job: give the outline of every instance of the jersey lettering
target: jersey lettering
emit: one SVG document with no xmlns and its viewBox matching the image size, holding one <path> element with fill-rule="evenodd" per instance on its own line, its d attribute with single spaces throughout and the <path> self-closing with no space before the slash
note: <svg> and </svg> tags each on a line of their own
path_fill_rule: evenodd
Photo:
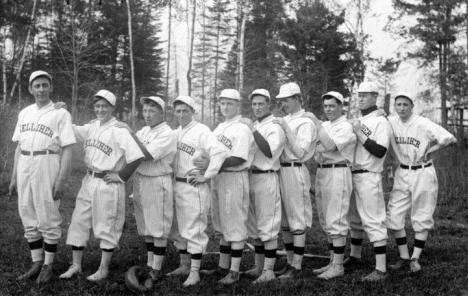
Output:
<svg viewBox="0 0 468 296">
<path fill-rule="evenodd" d="M 98 149 L 99 150 L 100 150 L 108 156 L 110 155 L 110 154 L 113 150 L 112 148 L 103 143 L 98 140 L 94 139 L 88 139 L 85 144 L 86 147 L 93 147 Z"/>
<path fill-rule="evenodd" d="M 372 133 L 372 132 L 367 126 L 363 125 L 361 125 L 361 130 L 365 136 L 369 137 Z"/>
<path fill-rule="evenodd" d="M 177 146 L 178 150 L 180 150 L 189 154 L 189 155 L 193 156 L 194 153 L 196 149 L 184 143 L 179 142 Z"/>
<path fill-rule="evenodd" d="M 20 132 L 32 131 L 36 131 L 41 133 L 51 138 L 52 138 L 53 134 L 53 131 L 48 127 L 42 124 L 38 124 L 36 125 L 33 123 L 29 123 L 25 124 L 22 124 L 20 128 Z"/>
<path fill-rule="evenodd" d="M 415 146 L 417 148 L 419 148 L 420 142 L 420 141 L 414 138 L 410 137 L 395 137 L 395 140 L 397 144 L 407 144 Z"/>
<path fill-rule="evenodd" d="M 231 150 L 232 150 L 233 145 L 231 140 L 223 135 L 219 135 L 218 138 L 218 140 L 228 148 Z"/>
</svg>

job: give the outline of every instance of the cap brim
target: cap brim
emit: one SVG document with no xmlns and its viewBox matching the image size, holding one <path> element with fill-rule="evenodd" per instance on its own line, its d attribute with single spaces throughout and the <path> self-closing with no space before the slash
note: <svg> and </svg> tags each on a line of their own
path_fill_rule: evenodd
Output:
<svg viewBox="0 0 468 296">
<path fill-rule="evenodd" d="M 107 99 L 101 96 L 94 96 L 93 104 L 94 103 L 95 103 L 100 100 L 104 100 L 108 102 L 111 106 L 116 106 L 114 105 Z"/>
</svg>

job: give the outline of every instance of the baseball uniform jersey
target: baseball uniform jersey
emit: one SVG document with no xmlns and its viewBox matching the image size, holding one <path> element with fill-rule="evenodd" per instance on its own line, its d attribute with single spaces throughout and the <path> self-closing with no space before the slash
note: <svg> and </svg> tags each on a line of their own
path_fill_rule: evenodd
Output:
<svg viewBox="0 0 468 296">
<path fill-rule="evenodd" d="M 249 181 L 247 169 L 250 167 L 253 157 L 253 147 L 254 141 L 252 133 L 245 124 L 239 123 L 240 115 L 218 125 L 213 133 L 224 146 L 228 152 L 228 156 L 236 157 L 246 160 L 243 164 L 236 166 L 226 168 L 213 178 L 212 183 L 212 198 L 211 211 L 213 226 L 216 232 L 222 234 L 226 242 L 238 242 L 247 239 L 247 230 L 246 225 L 249 203 Z"/>
<path fill-rule="evenodd" d="M 247 226 L 249 238 L 258 239 L 265 242 L 277 239 L 281 223 L 281 200 L 278 171 L 280 167 L 279 157 L 283 151 L 286 138 L 283 130 L 279 125 L 272 122 L 274 116 L 272 115 L 265 118 L 261 121 L 255 121 L 254 126 L 259 133 L 263 136 L 268 143 L 272 154 L 271 158 L 265 156 L 260 150 L 256 144 L 253 148 L 254 154 L 250 172 L 250 202 Z"/>
<path fill-rule="evenodd" d="M 291 148 L 292 143 L 287 140 L 282 154 L 280 158 L 281 167 L 279 172 L 282 203 L 282 228 L 288 229 L 292 232 L 303 230 L 312 225 L 312 208 L 309 191 L 310 189 L 310 175 L 308 169 L 302 164 L 306 161 L 311 158 L 315 151 L 317 134 L 316 127 L 310 119 L 301 116 L 306 112 L 302 109 L 295 113 L 285 116 L 284 119 L 297 138 L 297 142 L 304 152 L 300 155 L 296 155 Z"/>
<path fill-rule="evenodd" d="M 318 165 L 316 176 L 315 194 L 320 224 L 329 237 L 334 238 L 347 235 L 349 227 L 347 216 L 352 188 L 352 180 L 350 167 L 353 163 L 354 151 L 356 144 L 356 136 L 353 132 L 352 125 L 348 123 L 345 116 L 341 116 L 332 122 L 328 120 L 321 125 L 323 129 L 332 141 L 331 146 L 326 148 L 322 145 L 319 132 L 319 139 L 316 150 L 315 159 Z"/>
<path fill-rule="evenodd" d="M 100 248 L 105 249 L 111 249 L 116 247 L 121 235 L 125 217 L 125 185 L 121 183 L 106 183 L 100 173 L 113 172 L 119 172 L 125 165 L 144 157 L 142 152 L 138 145 L 127 130 L 115 126 L 118 121 L 114 117 L 102 125 L 99 120 L 83 126 L 74 126 L 74 130 L 77 140 L 84 142 L 85 156 L 85 161 L 88 171 L 82 182 L 81 188 L 78 194 L 67 238 L 67 245 L 79 246 L 85 246 L 89 238 L 89 232 L 92 227 L 95 238 L 100 239 Z"/>
<path fill-rule="evenodd" d="M 404 228 L 406 214 L 411 208 L 411 220 L 414 231 L 419 232 L 428 230 L 433 228 L 434 223 L 433 216 L 437 201 L 438 187 L 436 172 L 431 160 L 427 163 L 422 160 L 426 152 L 433 143 L 444 144 L 455 137 L 445 129 L 426 118 L 416 115 L 412 115 L 407 122 L 403 122 L 399 116 L 388 117 L 393 131 L 393 135 L 391 139 L 391 150 L 400 164 L 395 173 L 394 183 L 388 204 L 387 217 L 387 227 L 393 230 L 400 230 Z"/>
<path fill-rule="evenodd" d="M 55 109 L 54 104 L 52 102 L 38 110 L 36 103 L 23 109 L 19 114 L 17 123 L 12 140 L 18 142 L 21 152 L 18 160 L 17 171 L 18 204 L 19 212 L 25 231 L 25 238 L 30 242 L 43 238 L 46 243 L 53 244 L 57 243 L 61 236 L 61 230 L 60 226 L 62 219 L 58 209 L 61 200 L 53 201 L 53 187 L 60 169 L 60 157 L 59 152 L 62 147 L 76 143 L 73 133 L 71 118 L 70 114 L 64 109 Z M 47 151 L 49 154 L 34 155 L 38 151 Z"/>
<path fill-rule="evenodd" d="M 133 184 L 134 199 L 133 200 L 138 231 L 139 235 L 160 238 L 167 238 L 171 228 L 173 217 L 173 175 L 172 163 L 177 150 L 177 139 L 173 130 L 164 122 L 154 127 L 146 126 L 136 133 L 137 137 L 154 159 L 143 161 L 136 171 Z"/>
<path fill-rule="evenodd" d="M 348 216 L 351 229 L 364 230 L 367 234 L 371 242 L 381 241 L 387 239 L 387 230 L 385 226 L 386 215 L 385 212 L 385 203 L 383 193 L 381 175 L 383 168 L 385 157 L 379 158 L 373 155 L 358 141 L 355 149 L 354 160 L 352 168 L 353 173 L 352 177 L 353 181 L 354 194 L 351 198 L 349 212 Z M 378 144 L 388 149 L 390 143 L 391 129 L 390 125 L 386 118 L 378 115 L 377 111 L 373 111 L 360 119 L 361 123 L 361 131 L 370 139 L 374 141 Z"/>
<path fill-rule="evenodd" d="M 186 250 L 192 254 L 203 253 L 208 242 L 208 237 L 205 232 L 207 225 L 207 216 L 210 205 L 210 191 L 208 183 L 199 184 L 195 187 L 186 182 L 190 174 L 202 174 L 209 179 L 213 178 L 218 172 L 221 166 L 228 154 L 225 149 L 206 125 L 193 121 L 193 120 L 184 127 L 180 127 L 176 130 L 178 142 L 177 145 L 177 151 L 174 162 L 174 174 L 176 178 L 174 190 L 174 220 L 170 234 L 170 238 L 174 240 L 175 246 L 180 250 Z M 200 171 L 193 165 L 193 160 L 203 155 L 209 156 L 210 162 L 208 167 L 204 173 Z"/>
</svg>

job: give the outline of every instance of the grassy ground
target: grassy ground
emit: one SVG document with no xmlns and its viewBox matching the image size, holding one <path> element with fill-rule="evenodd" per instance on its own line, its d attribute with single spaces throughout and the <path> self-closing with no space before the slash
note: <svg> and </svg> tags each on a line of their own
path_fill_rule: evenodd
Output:
<svg viewBox="0 0 468 296">
<path fill-rule="evenodd" d="M 186 289 L 181 288 L 184 278 L 165 279 L 150 295 L 212 294 L 227 295 L 307 295 L 315 294 L 324 295 L 468 295 L 468 198 L 465 190 L 449 191 L 451 179 L 460 177 L 451 177 L 449 170 L 438 171 L 446 196 L 442 197 L 435 214 L 436 226 L 430 233 L 430 237 L 420 261 L 424 271 L 413 276 L 406 271 L 391 272 L 387 279 L 378 283 L 360 283 L 361 277 L 371 272 L 374 264 L 372 247 L 366 240 L 363 249 L 364 264 L 361 268 L 347 270 L 344 277 L 329 281 L 318 280 L 313 274 L 311 270 L 326 264 L 328 260 L 318 259 L 304 259 L 304 278 L 284 283 L 277 281 L 262 285 L 252 285 L 250 278 L 242 278 L 238 284 L 228 288 L 217 286 L 215 277 L 203 277 L 201 283 L 194 288 Z M 133 293 L 126 288 L 124 281 L 124 272 L 133 265 L 144 265 L 146 261 L 146 253 L 143 241 L 137 234 L 131 199 L 127 199 L 127 210 L 126 225 L 120 243 L 120 249 L 116 251 L 111 264 L 111 272 L 108 279 L 100 283 L 91 283 L 86 281 L 85 276 L 92 274 L 98 268 L 100 257 L 99 246 L 97 240 L 91 240 L 85 252 L 83 269 L 84 277 L 66 281 L 61 281 L 56 277 L 50 284 L 40 287 L 32 282 L 16 282 L 15 277 L 28 269 L 30 265 L 29 249 L 23 235 L 23 230 L 17 211 L 17 200 L 8 201 L 5 193 L 7 189 L 4 185 L 0 190 L 0 295 L 128 295 Z M 71 250 L 64 245 L 67 231 L 74 205 L 74 200 L 84 175 L 84 168 L 77 159 L 68 187 L 68 191 L 62 201 L 61 210 L 63 217 L 63 237 L 60 243 L 54 266 L 56 276 L 67 269 L 71 260 Z M 306 253 L 327 255 L 327 244 L 324 233 L 320 230 L 316 214 L 312 229 L 308 231 Z M 163 266 L 164 272 L 169 272 L 178 266 L 178 255 L 171 243 Z M 451 162 L 460 164 L 459 154 L 455 151 L 448 151 L 447 158 L 440 161 L 441 167 L 450 166 L 450 159 L 457 158 Z M 388 264 L 395 262 L 398 257 L 394 241 L 390 239 L 388 249 Z M 204 255 L 202 268 L 214 268 L 217 263 L 217 255 Z M 252 252 L 246 252 L 241 267 L 242 271 L 251 268 L 254 261 Z M 217 244 L 210 229 L 210 243 L 207 251 L 218 251 Z"/>
</svg>

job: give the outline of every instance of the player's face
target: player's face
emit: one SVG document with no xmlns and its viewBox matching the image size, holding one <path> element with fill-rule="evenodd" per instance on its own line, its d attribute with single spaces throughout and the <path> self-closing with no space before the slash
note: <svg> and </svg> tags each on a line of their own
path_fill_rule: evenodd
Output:
<svg viewBox="0 0 468 296">
<path fill-rule="evenodd" d="M 240 102 L 236 100 L 224 98 L 220 98 L 219 104 L 220 110 L 223 116 L 228 120 L 233 118 L 238 115 L 239 111 Z"/>
<path fill-rule="evenodd" d="M 154 103 L 150 103 L 148 104 L 144 104 L 143 107 L 143 117 L 147 126 L 154 126 L 163 121 L 163 113 L 161 109 L 157 107 Z"/>
<path fill-rule="evenodd" d="M 300 109 L 300 104 L 298 100 L 298 99 L 293 96 L 291 97 L 289 97 L 280 99 L 281 104 L 281 108 L 287 113 L 294 113 Z"/>
<path fill-rule="evenodd" d="M 412 102 L 408 99 L 403 97 L 400 97 L 395 100 L 395 109 L 399 117 L 404 121 L 408 120 L 412 115 L 412 111 L 414 106 Z"/>
<path fill-rule="evenodd" d="M 359 110 L 365 110 L 377 104 L 376 103 L 377 96 L 375 93 L 365 92 L 359 92 L 358 94 L 358 98 L 357 103 L 358 101 L 358 106 L 357 106 Z"/>
<path fill-rule="evenodd" d="M 101 123 L 104 123 L 108 121 L 112 118 L 112 112 L 114 111 L 115 107 L 111 106 L 109 102 L 104 99 L 103 99 L 96 101 L 94 104 L 94 109 L 97 119 L 101 121 Z"/>
<path fill-rule="evenodd" d="M 329 99 L 325 99 L 323 102 L 324 108 L 324 112 L 328 120 L 333 121 L 340 117 L 342 114 L 342 104 L 338 104 L 337 100 L 335 98 L 331 98 Z"/>
<path fill-rule="evenodd" d="M 183 127 L 185 126 L 192 121 L 193 113 L 193 111 L 191 107 L 185 104 L 179 104 L 177 105 L 176 105 L 174 113 L 179 124 Z"/>
<path fill-rule="evenodd" d="M 270 113 L 270 103 L 266 97 L 259 95 L 252 97 L 252 109 L 256 118 L 260 118 Z"/>
<path fill-rule="evenodd" d="M 50 93 L 52 92 L 53 88 L 48 78 L 44 77 L 40 77 L 35 79 L 29 87 L 29 91 L 34 97 L 37 104 L 42 105 L 48 104 L 50 100 Z"/>
</svg>

